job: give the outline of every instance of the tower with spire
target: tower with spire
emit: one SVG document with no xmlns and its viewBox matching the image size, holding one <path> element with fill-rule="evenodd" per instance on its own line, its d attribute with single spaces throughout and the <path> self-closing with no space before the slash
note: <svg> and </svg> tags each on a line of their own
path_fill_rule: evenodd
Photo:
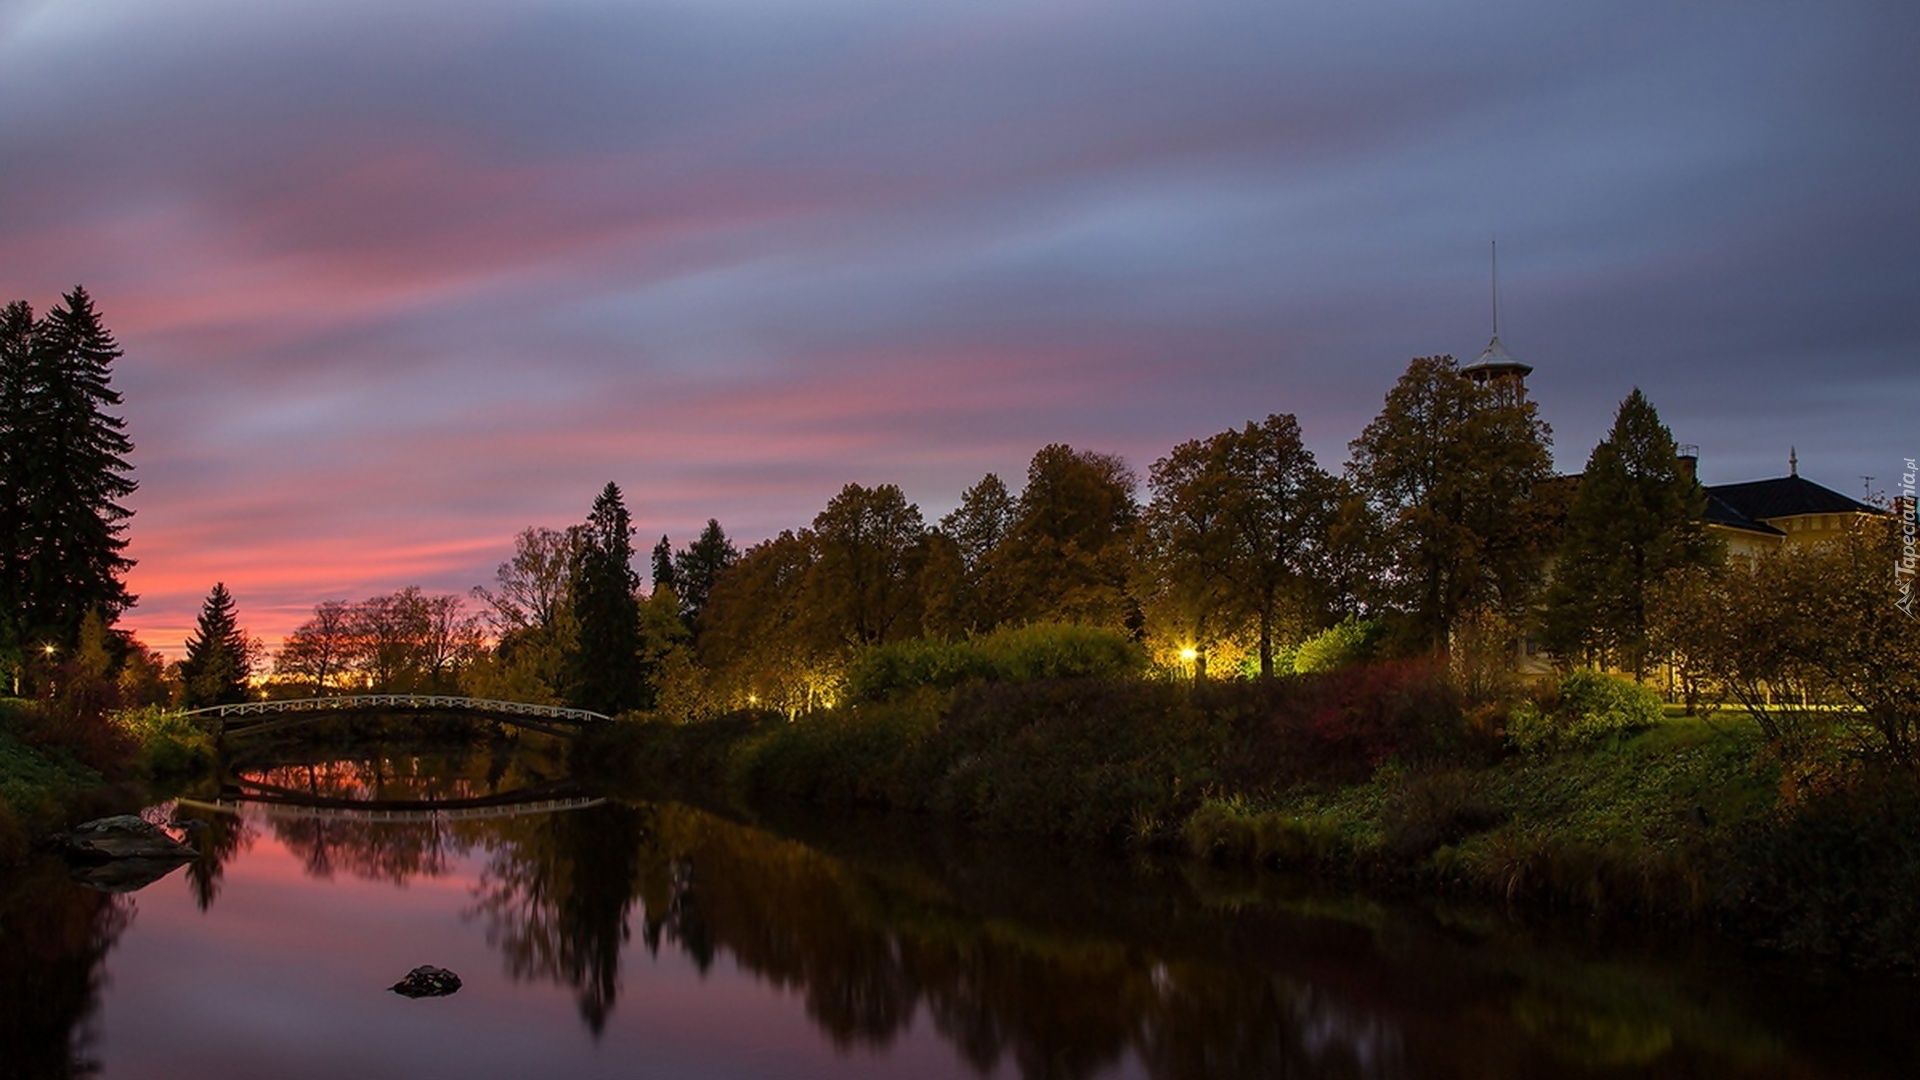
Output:
<svg viewBox="0 0 1920 1080">
<path fill-rule="evenodd" d="M 1513 356 L 1499 339 L 1498 313 L 1497 242 L 1493 240 L 1491 285 L 1492 305 L 1492 336 L 1488 345 L 1473 363 L 1462 368 L 1461 372 L 1476 383 L 1485 386 L 1492 386 L 1503 399 L 1517 400 L 1524 396 L 1525 390 L 1524 378 L 1534 369 Z"/>
</svg>

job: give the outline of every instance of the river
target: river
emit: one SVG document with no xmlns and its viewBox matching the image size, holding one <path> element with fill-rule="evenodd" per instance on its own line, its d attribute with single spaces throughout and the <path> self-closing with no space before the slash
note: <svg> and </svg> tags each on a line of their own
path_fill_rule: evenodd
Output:
<svg viewBox="0 0 1920 1080">
<path fill-rule="evenodd" d="M 0 1076 L 150 1078 L 672 1077 L 677 1078 L 912 1077 L 1183 1078 L 1912 1077 L 1920 1058 L 1920 990 L 1911 982 L 1818 974 L 1691 937 L 1598 940 L 1575 925 L 1545 929 L 1482 910 L 1403 906 L 1183 865 L 1083 858 L 942 834 L 917 821 L 786 815 L 776 832 L 671 803 L 602 798 L 572 785 L 554 760 L 486 749 L 256 764 L 148 814 L 190 828 L 202 858 L 133 892 L 109 893 L 72 881 L 62 863 L 42 861 L 0 888 Z M 456 971 L 464 985 L 451 996 L 408 999 L 387 988 L 422 963 Z"/>
</svg>

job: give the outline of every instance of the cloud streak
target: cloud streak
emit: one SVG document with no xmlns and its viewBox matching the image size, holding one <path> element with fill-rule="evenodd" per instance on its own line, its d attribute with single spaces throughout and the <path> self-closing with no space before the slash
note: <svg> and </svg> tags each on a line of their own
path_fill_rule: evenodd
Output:
<svg viewBox="0 0 1920 1080">
<path fill-rule="evenodd" d="M 1563 469 L 1577 469 L 1629 389 L 1643 387 L 1715 481 L 1777 474 L 1792 443 L 1809 475 L 1847 491 L 1911 453 L 1920 280 L 1920 131 L 1907 116 L 1920 81 L 1903 51 L 1920 33 L 1912 5 L 1860 0 L 1735 12 L 1638 2 L 1580 11 L 1498 0 L 1449 5 L 1035 0 L 900 5 L 873 1 L 336 3 L 292 10 L 228 0 L 17 5 L 0 14 L 0 292 L 42 305 L 84 281 L 128 351 L 116 377 L 138 447 L 133 628 L 174 649 L 207 587 L 225 579 L 252 631 L 275 639 L 315 602 L 417 585 L 454 592 L 487 580 L 520 526 L 577 521 L 607 478 L 626 487 L 643 535 L 687 539 L 712 515 L 745 541 L 806 522 L 843 482 L 899 482 L 934 517 L 985 471 L 1017 479 L 1033 449 L 1055 440 L 1125 454 L 1141 471 L 1176 442 L 1294 410 L 1324 465 L 1336 466 L 1411 355 L 1476 352 L 1487 336 L 1485 238 L 1503 240 L 1503 337 L 1529 361 Z"/>
</svg>

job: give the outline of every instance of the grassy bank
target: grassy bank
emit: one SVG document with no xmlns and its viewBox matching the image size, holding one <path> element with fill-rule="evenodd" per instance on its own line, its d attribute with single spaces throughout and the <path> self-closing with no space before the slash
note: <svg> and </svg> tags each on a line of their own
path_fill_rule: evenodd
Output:
<svg viewBox="0 0 1920 1080">
<path fill-rule="evenodd" d="M 74 712 L 40 702 L 0 698 L 0 869 L 23 860 L 34 837 L 85 818 L 138 806 L 146 797 L 150 784 L 197 773 L 213 761 L 211 737 L 181 718 L 156 709 L 138 710 L 104 716 Z"/>
<path fill-rule="evenodd" d="M 1871 967 L 1920 968 L 1920 796 L 1910 776 L 1888 775 L 1845 753 L 1787 764 L 1750 722 L 1662 717 L 1656 706 L 1630 724 L 1579 716 L 1559 739 L 1528 735 L 1528 751 L 1516 749 L 1503 725 L 1464 706 L 1433 667 L 1406 661 L 1270 683 L 1187 684 L 1130 677 L 1067 678 L 910 688 L 790 722 L 774 713 L 743 713 L 705 724 L 626 723 L 583 744 L 580 758 L 625 780 L 730 798 L 745 807 L 792 799 L 930 814 L 986 831 L 1028 833 L 1083 847 L 1176 849 L 1219 865 L 1312 874 L 1624 919 L 1691 920 L 1795 953 Z"/>
</svg>

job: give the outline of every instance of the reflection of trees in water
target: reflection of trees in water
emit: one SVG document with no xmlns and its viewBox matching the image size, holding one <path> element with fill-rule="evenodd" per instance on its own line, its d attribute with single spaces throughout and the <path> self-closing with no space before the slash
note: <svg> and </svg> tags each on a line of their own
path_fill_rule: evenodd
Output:
<svg viewBox="0 0 1920 1080">
<path fill-rule="evenodd" d="M 968 913 L 934 889 L 903 890 L 802 845 L 669 804 L 644 810 L 612 806 L 513 824 L 482 879 L 476 906 L 515 978 L 549 980 L 576 988 L 583 1015 L 597 1034 L 617 994 L 619 951 L 637 914 L 648 951 L 677 947 L 703 971 L 723 952 L 767 983 L 800 995 L 809 1018 L 840 1048 L 890 1046 L 923 1012 L 969 1063 L 983 1073 L 1009 1063 L 1026 1077 L 1090 1078 L 1134 1056 L 1156 1077 L 1305 1076 L 1399 1077 L 1407 1071 L 1397 1031 L 1378 1017 L 1354 1012 L 1323 992 L 1243 966 L 1154 961 L 1137 946 L 1052 933 Z"/>
<path fill-rule="evenodd" d="M 476 887 L 476 912 L 486 917 L 488 942 L 503 951 L 509 973 L 519 980 L 547 979 L 575 989 L 581 1014 L 596 1037 L 603 1029 L 618 997 L 620 952 L 630 937 L 629 913 L 640 889 L 646 814 L 631 806 L 604 804 L 570 812 L 500 821 L 500 843 Z"/>
<path fill-rule="evenodd" d="M 233 814 L 180 805 L 173 812 L 174 823 L 184 826 L 189 821 L 199 822 L 201 826 L 191 840 L 197 852 L 196 858 L 186 866 L 186 876 L 200 911 L 209 910 L 221 890 L 225 866 L 240 852 L 251 848 L 259 832 L 250 822 Z"/>
<path fill-rule="evenodd" d="M 90 1052 L 104 970 L 102 962 L 131 920 L 132 905 L 124 898 L 67 883 L 65 865 L 53 860 L 39 860 L 37 864 L 3 882 L 7 892 L 0 896 L 0 1073 L 6 1076 L 60 1078 L 98 1075 L 102 1071 Z"/>
<path fill-rule="evenodd" d="M 256 789 L 322 798 L 365 802 L 473 799 L 549 781 L 553 764 L 516 753 L 513 744 L 446 747 L 412 755 L 257 766 L 246 770 L 242 778 Z M 309 875 L 325 879 L 342 871 L 364 879 L 401 884 L 416 876 L 440 876 L 472 848 L 479 831 L 442 819 L 400 824 L 376 821 L 287 815 L 270 818 L 274 835 L 302 860 Z M 203 909 L 217 896 L 220 868 L 241 843 L 250 842 L 251 828 L 226 817 L 219 825 L 210 819 L 202 859 L 189 868 Z"/>
<path fill-rule="evenodd" d="M 308 875 L 324 879 L 342 871 L 363 879 L 403 884 L 414 877 L 446 875 L 453 860 L 470 850 L 469 845 L 454 835 L 453 826 L 444 819 L 400 825 L 366 821 L 288 817 L 271 820 L 276 837 L 301 859 Z"/>
</svg>

